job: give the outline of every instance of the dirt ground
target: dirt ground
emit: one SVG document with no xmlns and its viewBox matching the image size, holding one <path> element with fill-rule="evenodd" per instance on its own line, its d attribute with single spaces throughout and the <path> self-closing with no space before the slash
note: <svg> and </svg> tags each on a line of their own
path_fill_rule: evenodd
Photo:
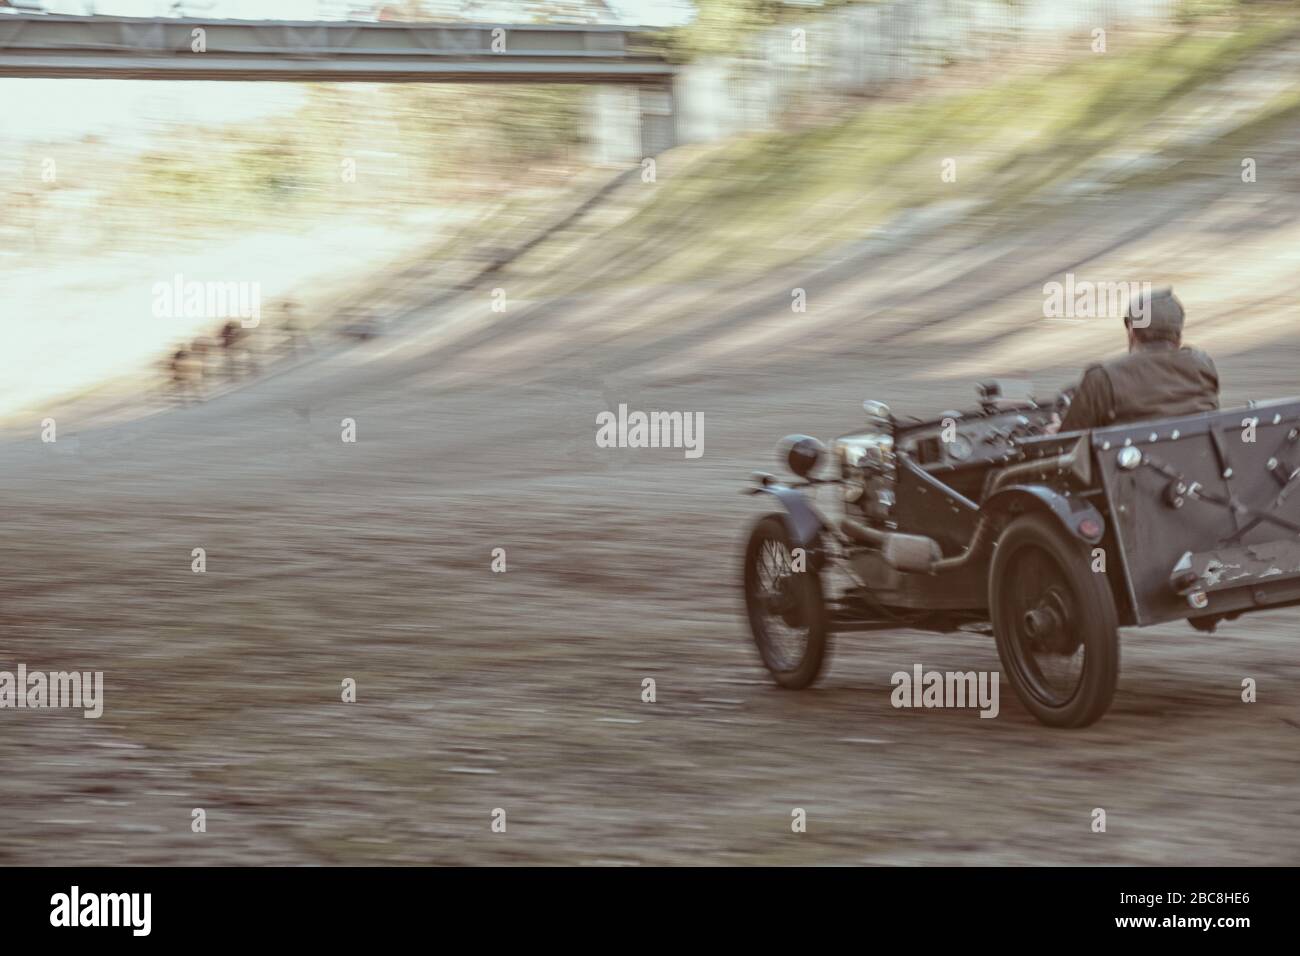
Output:
<svg viewBox="0 0 1300 956">
<path fill-rule="evenodd" d="M 801 275 L 810 310 L 794 316 L 784 283 L 623 291 L 490 313 L 486 289 L 451 298 L 372 343 L 334 349 L 209 402 L 106 426 L 58 415 L 58 441 L 42 444 L 36 425 L 0 444 L 4 504 L 0 535 L 0 669 L 104 671 L 105 711 L 98 721 L 70 711 L 0 711 L 0 863 L 7 864 L 1294 864 L 1300 860 L 1299 611 L 1259 613 L 1204 635 L 1183 624 L 1124 632 L 1120 686 L 1110 715 L 1086 731 L 1049 730 L 1028 716 L 1004 682 L 998 719 L 969 710 L 894 710 L 889 675 L 900 669 L 999 669 L 990 638 L 908 631 L 839 636 L 824 680 L 809 692 L 780 691 L 761 670 L 740 609 L 739 556 L 745 533 L 764 505 L 739 493 L 752 469 L 773 470 L 775 440 L 797 430 L 827 437 L 856 427 L 867 396 L 916 413 L 972 405 L 974 382 L 990 374 L 1027 373 L 1050 392 L 1122 344 L 1114 323 L 1042 320 L 1042 282 L 1065 271 L 1160 265 L 1190 308 L 1190 338 L 1215 352 L 1228 404 L 1297 393 L 1293 305 L 1300 283 L 1277 250 L 1294 247 L 1298 205 L 1274 195 L 1264 218 L 1255 203 L 1205 186 L 1172 207 L 1167 193 L 1053 211 L 999 243 L 970 228 L 897 250 L 873 249 Z M 703 412 L 705 452 L 597 449 L 596 414 L 623 402 L 633 409 Z M 1274 251 L 1229 258 L 1225 240 Z M 1258 703 L 1240 702 L 1242 678 L 1258 681 Z M 807 810 L 807 833 L 791 832 L 792 809 Z M 192 549 L 206 549 L 207 573 L 191 572 Z M 1090 831 L 1096 807 L 1107 810 L 1107 833 Z M 206 810 L 206 833 L 191 832 L 193 809 Z M 506 573 L 491 571 L 493 548 L 505 549 Z M 344 679 L 357 681 L 356 703 L 340 700 Z M 343 419 L 355 419 L 357 442 L 341 441 Z M 644 678 L 655 678 L 657 701 L 641 701 Z M 506 833 L 491 830 L 494 809 L 506 810 Z"/>
</svg>

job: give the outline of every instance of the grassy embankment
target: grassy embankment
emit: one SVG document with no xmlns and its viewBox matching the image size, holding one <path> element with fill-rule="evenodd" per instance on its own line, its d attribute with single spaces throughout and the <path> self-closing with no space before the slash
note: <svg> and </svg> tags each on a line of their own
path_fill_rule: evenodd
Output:
<svg viewBox="0 0 1300 956">
<path fill-rule="evenodd" d="M 758 275 L 865 237 L 903 214 L 951 201 L 969 204 L 990 219 L 1032 213 L 1038 200 L 1059 201 L 1082 179 L 1109 189 L 1198 174 L 1209 160 L 1294 113 L 1300 100 L 1293 92 L 1261 89 L 1245 105 L 1222 86 L 1226 78 L 1287 47 L 1300 35 L 1300 16 L 1271 9 L 1268 14 L 1201 20 L 1170 36 L 1111 37 L 1111 52 L 1079 56 L 1054 68 L 1022 70 L 980 89 L 874 103 L 832 125 L 809 131 L 760 133 L 710 147 L 687 147 L 662 159 L 658 184 L 634 183 L 623 188 L 622 216 L 599 217 L 517 263 L 520 272 L 539 277 L 538 294 L 559 294 L 613 286 L 687 282 L 708 277 Z M 1218 98 L 1231 99 L 1236 108 L 1228 129 L 1202 136 Z M 956 181 L 946 183 L 941 175 L 945 159 L 955 160 Z"/>
</svg>

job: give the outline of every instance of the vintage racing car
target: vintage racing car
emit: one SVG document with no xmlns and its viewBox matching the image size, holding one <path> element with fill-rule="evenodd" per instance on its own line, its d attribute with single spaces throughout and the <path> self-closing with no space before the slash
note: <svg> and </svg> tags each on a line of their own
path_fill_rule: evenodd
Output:
<svg viewBox="0 0 1300 956">
<path fill-rule="evenodd" d="M 773 496 L 782 507 L 753 526 L 744 556 L 744 593 L 751 630 L 764 664 L 780 686 L 802 689 L 818 678 L 832 632 L 907 627 L 944 631 L 993 631 L 1004 673 L 1027 709 L 1046 725 L 1083 727 L 1103 716 L 1112 701 L 1119 671 L 1118 627 L 1150 625 L 1182 618 L 1203 632 L 1248 611 L 1300 604 L 1300 399 L 1055 435 L 1047 427 L 1068 401 L 1068 394 L 1048 403 L 1008 399 L 996 382 L 980 387 L 981 408 L 925 420 L 899 420 L 881 402 L 865 401 L 865 427 L 835 440 L 830 452 L 813 437 L 798 435 L 783 440 L 781 453 L 796 481 L 757 472 L 751 494 Z M 825 484 L 837 488 L 843 515 L 832 521 L 814 506 L 811 492 Z"/>
</svg>

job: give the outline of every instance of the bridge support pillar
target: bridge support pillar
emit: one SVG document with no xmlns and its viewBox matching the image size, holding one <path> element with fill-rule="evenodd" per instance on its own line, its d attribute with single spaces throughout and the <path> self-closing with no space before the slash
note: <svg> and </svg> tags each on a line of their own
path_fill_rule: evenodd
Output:
<svg viewBox="0 0 1300 956">
<path fill-rule="evenodd" d="M 617 165 L 635 163 L 671 148 L 677 144 L 674 92 L 670 84 L 637 86 L 600 86 L 593 89 L 590 95 L 588 112 L 589 124 L 590 159 L 595 163 Z"/>
</svg>

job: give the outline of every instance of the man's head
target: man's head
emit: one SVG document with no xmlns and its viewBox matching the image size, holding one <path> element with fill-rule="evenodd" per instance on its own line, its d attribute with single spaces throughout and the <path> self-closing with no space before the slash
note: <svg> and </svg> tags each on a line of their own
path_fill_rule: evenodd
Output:
<svg viewBox="0 0 1300 956">
<path fill-rule="evenodd" d="M 1180 345 L 1184 318 L 1184 309 L 1169 287 L 1139 296 L 1132 301 L 1124 320 L 1127 331 L 1130 350 L 1145 345 L 1155 343 L 1169 343 L 1176 347 Z"/>
</svg>

